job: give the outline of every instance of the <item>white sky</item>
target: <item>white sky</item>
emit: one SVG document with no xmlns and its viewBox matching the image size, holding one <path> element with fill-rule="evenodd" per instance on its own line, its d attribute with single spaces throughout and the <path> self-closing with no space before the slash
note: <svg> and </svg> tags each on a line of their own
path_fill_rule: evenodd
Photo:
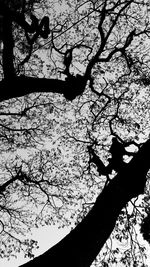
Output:
<svg viewBox="0 0 150 267">
<path fill-rule="evenodd" d="M 46 226 L 39 229 L 35 229 L 32 233 L 32 238 L 38 241 L 39 248 L 35 254 L 35 256 L 37 256 L 41 254 L 52 246 L 60 241 L 65 235 L 69 233 L 70 229 L 66 228 L 62 229 L 58 229 L 57 226 Z M 11 260 L 9 261 L 6 259 L 0 259 L 0 267 L 17 267 L 22 264 L 28 261 L 29 261 L 29 259 L 25 259 L 23 253 L 20 253 L 20 254 L 17 259 L 13 258 L 9 259 Z M 148 263 L 150 267 L 150 259 L 148 259 Z M 59 10 L 60 10 L 60 7 L 55 8 Z M 64 6 L 64 2 L 63 0 L 62 6 Z M 148 248 L 150 247 L 148 246 L 147 246 Z"/>
<path fill-rule="evenodd" d="M 55 226 L 46 226 L 39 229 L 35 229 L 32 233 L 32 238 L 38 241 L 39 242 L 38 244 L 40 248 L 36 251 L 35 256 L 37 256 L 43 253 L 51 247 L 60 241 L 63 237 L 69 233 L 69 228 L 59 229 Z M 17 259 L 13 258 L 12 257 L 9 261 L 6 259 L 0 259 L 0 267 L 17 267 L 22 264 L 30 260 L 25 258 L 24 259 L 23 253 L 20 253 L 20 254 Z"/>
<path fill-rule="evenodd" d="M 32 231 L 32 236 L 29 236 L 32 238 L 38 241 L 39 249 L 36 251 L 35 256 L 37 256 L 43 253 L 51 247 L 57 243 L 69 233 L 70 231 L 69 226 L 68 228 L 58 229 L 58 227 L 56 226 L 46 226 L 39 229 L 36 229 Z M 12 258 L 8 261 L 7 259 L 0 259 L 0 267 L 17 267 L 30 260 L 23 257 L 25 256 L 21 252 L 17 258 L 18 259 Z M 148 257 L 146 262 L 150 267 L 150 253 L 149 255 L 150 249 L 150 245 L 145 241 L 141 238 L 141 244 L 143 244 L 146 246 L 147 250 L 147 255 Z M 125 265 L 119 265 L 121 264 L 117 265 L 113 265 L 111 266 L 118 267 L 122 267 Z"/>
</svg>

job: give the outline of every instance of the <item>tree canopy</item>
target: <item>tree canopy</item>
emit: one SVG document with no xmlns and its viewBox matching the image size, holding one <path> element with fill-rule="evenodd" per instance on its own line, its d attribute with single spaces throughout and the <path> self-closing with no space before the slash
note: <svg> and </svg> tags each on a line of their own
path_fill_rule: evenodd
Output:
<svg viewBox="0 0 150 267">
<path fill-rule="evenodd" d="M 78 267 L 88 267 L 94 260 L 93 266 L 110 266 L 119 262 L 124 266 L 145 266 L 146 252 L 144 241 L 140 241 L 140 230 L 144 238 L 150 243 L 149 208 L 149 137 L 150 76 L 149 72 L 150 4 L 148 0 L 91 0 L 87 1 L 81 0 L 48 1 L 30 0 L 15 1 L 0 0 L 0 86 L 1 90 L 0 101 L 0 193 L 0 257 L 9 257 L 23 250 L 26 256 L 33 258 L 33 250 L 37 245 L 36 240 L 30 240 L 24 237 L 32 228 L 47 225 L 58 224 L 62 227 L 71 225 L 74 229 L 69 240 L 68 236 L 54 252 L 53 256 L 62 250 L 62 246 L 75 239 L 74 250 L 79 242 L 77 233 L 82 232 L 84 241 L 86 240 L 86 230 L 89 225 L 96 229 L 91 235 L 91 245 L 97 235 L 97 247 L 85 247 L 85 251 L 77 252 L 83 259 L 83 266 L 79 263 Z M 117 153 L 117 148 L 113 149 L 113 140 L 117 141 L 123 151 L 121 158 Z M 104 233 L 96 234 L 99 224 Z M 92 258 L 85 257 L 88 250 Z M 104 213 L 104 219 L 100 218 Z"/>
</svg>

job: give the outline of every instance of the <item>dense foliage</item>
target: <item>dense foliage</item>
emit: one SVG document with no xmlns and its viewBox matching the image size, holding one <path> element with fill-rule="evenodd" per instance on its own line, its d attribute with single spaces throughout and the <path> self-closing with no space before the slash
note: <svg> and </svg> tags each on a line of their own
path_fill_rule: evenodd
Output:
<svg viewBox="0 0 150 267">
<path fill-rule="evenodd" d="M 104 164 L 108 165 L 109 152 L 112 137 L 116 136 L 119 140 L 128 145 L 128 149 L 136 152 L 142 143 L 149 138 L 149 115 L 150 97 L 149 86 L 150 82 L 149 73 L 149 47 L 150 29 L 149 25 L 150 9 L 149 1 L 144 0 L 134 1 L 112 0 L 86 1 L 78 0 L 70 1 L 66 0 L 62 1 L 8 1 L 4 3 L 12 10 L 24 15 L 26 21 L 31 22 L 31 12 L 39 19 L 46 15 L 50 17 L 50 33 L 48 38 L 44 39 L 39 36 L 34 43 L 29 42 L 25 29 L 13 21 L 13 35 L 14 45 L 13 50 L 14 56 L 13 61 L 16 77 L 29 76 L 35 78 L 52 79 L 64 81 L 71 76 L 78 77 L 82 75 L 86 81 L 85 91 L 69 101 L 68 93 L 59 93 L 44 88 L 31 90 L 31 94 L 24 93 L 23 83 L 19 90 L 21 97 L 16 97 L 14 85 L 8 85 L 13 96 L 0 103 L 0 171 L 0 237 L 0 254 L 7 257 L 23 249 L 26 255 L 32 258 L 32 248 L 38 244 L 33 240 L 24 239 L 24 235 L 33 228 L 57 223 L 62 227 L 77 224 L 93 205 L 96 198 L 108 181 L 106 176 L 99 176 L 96 166 L 89 163 L 90 155 L 87 147 L 91 145 Z M 122 210 L 113 233 L 96 261 L 94 266 L 106 266 L 120 261 L 125 266 L 144 266 L 145 258 L 145 248 L 139 232 L 139 226 L 147 212 L 149 215 L 149 175 L 144 196 L 134 199 Z M 4 44 L 1 40 L 1 82 L 7 76 L 4 69 Z M 143 235 L 149 242 L 149 229 L 145 218 L 142 229 Z M 69 66 L 69 72 L 65 72 L 67 68 L 64 60 L 67 54 L 72 56 Z M 128 162 L 131 158 L 126 156 L 124 161 Z M 115 171 L 109 177 L 113 179 Z"/>
</svg>

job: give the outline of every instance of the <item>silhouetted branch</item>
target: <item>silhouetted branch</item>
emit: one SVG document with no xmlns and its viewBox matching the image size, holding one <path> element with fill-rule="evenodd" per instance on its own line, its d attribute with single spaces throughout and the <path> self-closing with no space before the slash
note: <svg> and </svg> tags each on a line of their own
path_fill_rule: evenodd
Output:
<svg viewBox="0 0 150 267">
<path fill-rule="evenodd" d="M 8 81 L 2 80 L 0 83 L 1 94 L 0 97 L 0 101 L 2 101 L 16 97 L 20 97 L 28 94 L 35 93 L 50 93 L 50 92 L 62 94 L 69 100 L 71 101 L 84 92 L 86 81 L 84 77 L 79 75 L 80 76 L 74 76 L 70 77 L 64 81 L 55 79 L 38 78 L 23 76 L 15 77 L 10 84 L 10 80 Z"/>
<path fill-rule="evenodd" d="M 22 265 L 22 267 L 40 267 L 44 261 L 49 264 L 50 262 L 52 266 L 58 267 L 60 266 L 71 267 L 90 267 L 92 263 L 102 248 L 106 241 L 109 237 L 115 226 L 116 221 L 121 211 L 131 199 L 136 197 L 144 192 L 144 189 L 146 181 L 146 175 L 150 167 L 149 157 L 150 151 L 150 140 L 144 143 L 144 144 L 139 151 L 130 162 L 123 167 L 121 172 L 112 179 L 109 184 L 105 186 L 102 192 L 98 197 L 93 207 L 84 219 L 64 238 L 57 244 L 51 248 L 41 255 L 37 257 L 33 260 L 27 263 Z"/>
</svg>

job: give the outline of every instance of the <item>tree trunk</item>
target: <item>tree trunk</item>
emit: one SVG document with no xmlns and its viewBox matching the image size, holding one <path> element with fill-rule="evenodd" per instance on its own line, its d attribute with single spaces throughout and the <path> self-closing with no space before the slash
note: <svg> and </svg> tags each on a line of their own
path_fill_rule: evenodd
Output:
<svg viewBox="0 0 150 267">
<path fill-rule="evenodd" d="M 127 204 L 129 200 L 143 193 L 146 181 L 146 175 L 150 167 L 149 155 L 150 153 L 150 140 L 148 140 L 140 149 L 134 157 L 111 182 L 105 187 L 96 200 L 95 204 L 91 210 L 83 220 L 68 235 L 57 244 L 51 248 L 43 254 L 37 257 L 33 260 L 21 266 L 26 267 L 42 266 L 43 262 L 46 266 L 57 267 L 63 266 L 68 267 L 89 267 L 95 259 L 98 254 L 109 237 L 114 228 L 117 219 L 123 207 Z"/>
</svg>

